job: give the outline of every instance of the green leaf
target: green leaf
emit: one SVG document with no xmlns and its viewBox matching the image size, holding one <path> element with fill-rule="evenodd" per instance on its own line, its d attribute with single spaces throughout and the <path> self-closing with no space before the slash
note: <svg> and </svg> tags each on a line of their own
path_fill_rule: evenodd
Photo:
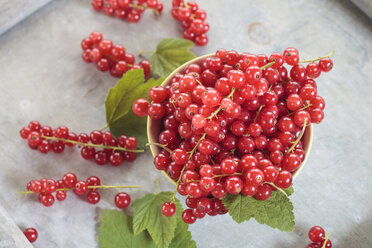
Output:
<svg viewBox="0 0 372 248">
<path fill-rule="evenodd" d="M 293 206 L 289 198 L 279 191 L 274 191 L 269 199 L 265 201 L 259 201 L 252 197 L 247 197 L 241 194 L 235 195 L 228 195 L 223 198 L 223 203 L 228 210 L 234 221 L 241 223 L 248 220 L 253 217 L 257 222 L 261 224 L 265 224 L 273 228 L 276 228 L 282 231 L 293 232 L 295 224 L 294 220 L 295 218 L 293 211 Z M 288 189 L 284 191 L 289 195 L 293 193 L 293 188 Z"/>
<path fill-rule="evenodd" d="M 169 246 L 169 248 L 197 248 L 196 243 L 195 241 L 190 238 L 192 238 L 191 234 L 188 230 L 189 225 L 184 222 L 180 216 L 178 219 L 177 217 L 177 228 L 176 226 L 174 237 L 171 242 Z M 179 210 L 177 209 L 177 211 L 181 211 Z"/>
<path fill-rule="evenodd" d="M 138 147 L 143 148 L 147 142 L 146 129 L 146 118 L 142 118 L 135 115 L 132 110 L 132 103 L 139 98 L 144 98 L 148 96 L 148 92 L 151 87 L 159 85 L 163 82 L 163 78 L 159 78 L 158 80 L 151 79 L 144 83 L 144 74 L 142 69 L 138 70 L 128 71 L 118 82 L 114 87 L 110 89 L 105 102 L 106 112 L 106 120 L 111 132 L 113 133 L 115 137 L 124 134 L 131 136 L 135 136 L 138 140 Z"/>
<path fill-rule="evenodd" d="M 149 234 L 145 231 L 135 235 L 132 229 L 132 217 L 125 215 L 124 212 L 119 212 L 115 210 L 106 210 L 108 209 L 102 211 L 102 216 L 100 222 L 99 232 L 99 236 L 98 240 L 99 242 L 100 248 L 134 248 L 143 247 L 154 248 L 156 247 Z"/>
<path fill-rule="evenodd" d="M 158 248 L 167 248 L 171 242 L 175 234 L 175 230 L 177 226 L 177 218 L 179 218 L 182 211 L 182 206 L 177 198 L 175 202 L 177 209 L 177 214 L 172 217 L 165 217 L 161 212 L 161 207 L 164 202 L 172 200 L 173 192 L 162 192 L 158 194 L 147 194 L 142 198 L 138 199 L 133 202 L 132 206 L 134 210 L 133 228 L 135 234 L 141 233 L 144 229 L 149 230 L 148 231 L 152 238 Z"/>
<path fill-rule="evenodd" d="M 194 43 L 188 40 L 182 39 L 178 39 L 166 38 L 161 41 L 157 46 L 155 53 L 151 54 L 150 61 L 151 68 L 153 73 L 157 75 L 165 78 L 172 72 L 180 66 L 192 59 L 196 57 L 189 49 L 194 46 Z"/>
</svg>

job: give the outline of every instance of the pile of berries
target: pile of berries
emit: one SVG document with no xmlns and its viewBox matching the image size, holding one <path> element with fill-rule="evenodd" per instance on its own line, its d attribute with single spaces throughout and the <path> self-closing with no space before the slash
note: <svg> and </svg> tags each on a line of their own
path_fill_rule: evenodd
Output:
<svg viewBox="0 0 372 248">
<path fill-rule="evenodd" d="M 36 241 L 38 237 L 38 233 L 36 229 L 34 228 L 28 228 L 23 231 L 25 232 L 23 232 L 26 237 L 30 243 L 32 243 Z"/>
<path fill-rule="evenodd" d="M 185 39 L 193 41 L 196 45 L 201 46 L 205 46 L 208 42 L 208 38 L 206 34 L 209 30 L 209 24 L 205 22 L 207 15 L 205 10 L 199 8 L 197 3 L 193 1 L 173 0 L 172 3 L 173 8 L 172 11 L 172 16 L 177 20 L 181 22 L 184 29 L 183 35 Z"/>
<path fill-rule="evenodd" d="M 180 195 L 188 196 L 186 204 L 190 207 L 182 215 L 185 222 L 192 223 L 206 214 L 215 215 L 216 211 L 223 213 L 219 200 L 227 194 L 235 195 L 240 194 L 262 201 L 269 199 L 273 190 L 289 188 L 292 183 L 292 175 L 301 165 L 305 158 L 304 144 L 301 140 L 307 125 L 321 122 L 324 116 L 325 101 L 317 93 L 317 84 L 312 78 L 320 75 L 300 64 L 307 61 L 299 61 L 299 54 L 296 48 L 288 48 L 282 53 L 272 53 L 269 58 L 263 54 L 239 53 L 235 51 L 218 50 L 215 55 L 205 59 L 199 64 L 190 64 L 185 70 L 172 78 L 169 85 L 153 87 L 149 92 L 150 103 L 145 99 L 137 99 L 131 108 L 137 116 L 148 116 L 154 121 L 162 122 L 162 126 L 158 141 L 163 149 L 154 158 L 155 167 L 166 172 L 176 182 Z M 318 67 L 323 73 L 332 69 L 332 60 L 327 56 L 312 61 L 319 61 Z M 172 213 L 175 206 L 172 202 L 165 204 L 164 214 Z M 285 63 L 289 66 L 289 76 Z"/>
<path fill-rule="evenodd" d="M 98 70 L 105 72 L 110 70 L 110 74 L 114 77 L 122 77 L 128 70 L 143 69 L 145 76 L 149 75 L 151 72 L 150 64 L 148 60 L 144 60 L 140 61 L 138 65 L 135 65 L 135 57 L 132 53 L 127 53 L 125 47 L 122 45 L 114 45 L 112 41 L 107 39 L 103 39 L 102 33 L 93 31 L 88 38 L 84 38 L 81 43 L 81 46 L 83 50 L 82 58 L 85 62 L 90 63 L 95 62 Z"/>
<path fill-rule="evenodd" d="M 158 16 L 163 10 L 163 4 L 157 0 L 93 0 L 91 4 L 94 10 L 99 11 L 103 10 L 105 14 L 111 16 L 115 16 L 120 19 L 126 19 L 130 22 L 135 23 L 139 22 L 141 18 L 141 14 L 147 9 L 153 9 Z"/>
<path fill-rule="evenodd" d="M 94 176 L 90 176 L 86 181 L 77 180 L 77 176 L 73 173 L 68 172 L 61 179 L 56 181 L 52 179 L 48 179 L 44 178 L 39 180 L 34 180 L 30 181 L 27 185 L 27 194 L 32 193 L 38 194 L 38 199 L 44 206 L 49 207 L 53 205 L 56 199 L 59 201 L 64 201 L 67 196 L 67 191 L 72 190 L 76 195 L 81 196 L 86 195 L 86 199 L 88 203 L 93 204 L 97 204 L 100 200 L 100 195 L 97 190 L 100 188 L 105 188 L 126 187 L 124 186 L 113 186 L 101 185 L 101 181 L 98 177 Z M 125 208 L 130 205 L 131 199 L 129 194 L 123 192 L 119 192 L 115 197 L 115 203 L 118 208 Z M 55 193 L 55 196 L 52 194 Z"/>
<path fill-rule="evenodd" d="M 27 139 L 29 147 L 33 149 L 38 150 L 42 153 L 47 153 L 52 150 L 56 153 L 60 153 L 63 152 L 66 146 L 71 147 L 78 145 L 81 149 L 80 153 L 83 158 L 89 160 L 94 160 L 97 165 L 104 165 L 109 162 L 112 166 L 119 166 L 125 161 L 134 161 L 136 158 L 136 152 L 141 152 L 144 150 L 135 150 L 137 146 L 137 139 L 134 137 L 129 137 L 125 135 L 120 135 L 116 140 L 109 131 L 103 133 L 97 130 L 92 131 L 90 134 L 82 133 L 78 135 L 73 132 L 70 132 L 68 128 L 64 126 L 59 126 L 58 128 L 54 129 L 48 126 L 43 126 L 37 121 L 31 121 L 28 126 L 21 129 L 20 135 L 23 139 Z"/>
<path fill-rule="evenodd" d="M 308 248 L 330 248 L 332 247 L 332 243 L 331 240 L 328 239 L 328 237 L 326 238 L 325 232 L 323 228 L 319 226 L 314 226 L 309 230 L 308 235 L 309 239 L 314 243 L 312 243 L 305 247 Z"/>
</svg>

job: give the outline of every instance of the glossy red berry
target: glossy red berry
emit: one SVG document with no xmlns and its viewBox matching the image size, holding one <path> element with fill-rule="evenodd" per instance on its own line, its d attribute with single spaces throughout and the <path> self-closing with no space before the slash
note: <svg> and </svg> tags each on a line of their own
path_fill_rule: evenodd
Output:
<svg viewBox="0 0 372 248">
<path fill-rule="evenodd" d="M 87 192 L 88 188 L 88 186 L 86 182 L 82 181 L 77 181 L 75 185 L 75 186 L 74 190 L 73 190 L 75 194 L 79 195 L 83 195 Z"/>
<path fill-rule="evenodd" d="M 124 192 L 121 192 L 116 195 L 114 200 L 115 204 L 118 208 L 123 209 L 129 206 L 131 202 L 131 198 L 130 195 Z"/>
<path fill-rule="evenodd" d="M 91 204 L 97 204 L 100 200 L 100 194 L 96 191 L 89 191 L 87 194 L 86 199 L 87 197 L 87 202 Z"/>
<path fill-rule="evenodd" d="M 73 173 L 67 173 L 63 176 L 62 180 L 63 182 L 63 186 L 66 188 L 73 188 L 75 185 L 77 181 L 77 178 L 75 174 Z"/>
<path fill-rule="evenodd" d="M 229 194 L 234 195 L 238 194 L 242 191 L 243 187 L 243 182 L 239 177 L 235 176 L 231 176 L 227 178 L 225 182 L 225 186 L 226 190 Z"/>
<path fill-rule="evenodd" d="M 23 231 L 25 232 L 23 232 L 26 237 L 30 243 L 31 243 L 35 242 L 38 238 L 38 233 L 36 229 L 34 228 L 28 228 Z"/>
<path fill-rule="evenodd" d="M 272 190 L 269 184 L 265 184 L 258 186 L 257 191 L 257 193 L 255 194 L 255 198 L 260 201 L 264 201 L 270 198 L 271 194 L 272 194 Z"/>
<path fill-rule="evenodd" d="M 163 203 L 161 207 L 161 211 L 164 216 L 169 217 L 174 216 L 174 215 L 176 212 L 176 205 L 172 202 L 166 202 L 164 203 Z"/>
<path fill-rule="evenodd" d="M 195 215 L 193 213 L 192 209 L 187 209 L 183 211 L 182 216 L 183 221 L 188 224 L 192 224 L 195 223 L 196 219 Z"/>
<path fill-rule="evenodd" d="M 312 242 L 322 242 L 324 240 L 325 236 L 325 232 L 323 228 L 319 226 L 314 226 L 309 230 L 308 234 L 309 238 Z"/>
</svg>

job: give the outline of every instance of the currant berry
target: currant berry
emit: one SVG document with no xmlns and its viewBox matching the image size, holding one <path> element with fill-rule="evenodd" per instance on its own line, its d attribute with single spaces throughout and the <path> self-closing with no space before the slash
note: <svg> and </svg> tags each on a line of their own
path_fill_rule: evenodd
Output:
<svg viewBox="0 0 372 248">
<path fill-rule="evenodd" d="M 34 228 L 28 228 L 23 232 L 26 237 L 30 243 L 32 243 L 36 241 L 38 237 L 38 233 L 36 229 Z"/>
<path fill-rule="evenodd" d="M 89 191 L 87 194 L 86 199 L 87 197 L 87 202 L 91 204 L 97 204 L 100 200 L 100 194 L 96 191 Z"/>
<path fill-rule="evenodd" d="M 227 178 L 225 182 L 225 187 L 227 192 L 232 195 L 235 195 L 240 193 L 243 187 L 243 182 L 239 177 L 235 176 L 231 176 Z"/>
<path fill-rule="evenodd" d="M 88 188 L 88 184 L 87 186 L 86 182 L 82 181 L 77 181 L 75 185 L 74 190 L 73 190 L 75 194 L 79 195 L 83 195 L 87 192 Z"/>
<path fill-rule="evenodd" d="M 293 178 L 291 173 L 287 171 L 283 170 L 281 171 L 280 171 L 274 183 L 276 183 L 274 184 L 280 188 L 287 188 L 291 186 Z"/>
<path fill-rule="evenodd" d="M 176 205 L 172 202 L 164 202 L 161 207 L 161 211 L 164 216 L 169 217 L 173 217 L 176 212 Z"/>
<path fill-rule="evenodd" d="M 264 179 L 264 174 L 262 170 L 255 168 L 248 170 L 244 175 L 245 183 L 246 183 L 253 186 L 258 186 L 263 183 Z"/>
<path fill-rule="evenodd" d="M 77 178 L 75 174 L 73 173 L 67 173 L 62 177 L 63 185 L 66 188 L 73 188 L 75 185 L 77 181 Z"/>
<path fill-rule="evenodd" d="M 115 202 L 115 204 L 118 208 L 123 209 L 129 206 L 131 202 L 131 198 L 130 195 L 124 192 L 121 192 L 116 195 L 114 200 Z"/>
<path fill-rule="evenodd" d="M 188 224 L 192 224 L 195 223 L 196 219 L 195 215 L 193 213 L 192 209 L 187 209 L 183 211 L 182 216 L 183 221 Z"/>
<path fill-rule="evenodd" d="M 66 191 L 62 190 L 60 190 L 56 192 L 56 199 L 59 201 L 64 201 L 66 199 L 67 195 Z"/>
<path fill-rule="evenodd" d="M 319 62 L 319 67 L 321 71 L 325 72 L 329 72 L 333 67 L 333 61 L 329 58 L 322 58 Z"/>
<path fill-rule="evenodd" d="M 264 201 L 269 199 L 272 193 L 272 189 L 271 189 L 270 185 L 266 184 L 264 184 L 257 187 L 257 193 L 255 194 L 255 198 L 260 201 Z"/>
<path fill-rule="evenodd" d="M 314 226 L 309 230 L 308 234 L 309 238 L 312 242 L 322 242 L 324 240 L 325 236 L 325 232 L 323 228 L 319 226 Z"/>
</svg>

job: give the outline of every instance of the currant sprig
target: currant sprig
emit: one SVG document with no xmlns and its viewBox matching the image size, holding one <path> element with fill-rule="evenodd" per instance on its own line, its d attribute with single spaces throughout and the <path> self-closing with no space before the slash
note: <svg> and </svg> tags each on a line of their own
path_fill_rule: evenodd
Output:
<svg viewBox="0 0 372 248">
<path fill-rule="evenodd" d="M 21 129 L 20 134 L 23 139 L 27 139 L 30 148 L 39 150 L 42 153 L 49 153 L 51 150 L 57 153 L 63 152 L 66 146 L 71 147 L 77 146 L 81 148 L 80 153 L 83 158 L 89 160 L 93 159 L 99 165 L 104 165 L 108 162 L 113 166 L 119 166 L 125 161 L 132 161 L 136 159 L 136 153 L 145 152 L 141 149 L 136 149 L 138 143 L 136 137 L 128 137 L 125 135 L 120 135 L 116 140 L 109 131 L 103 133 L 103 132 L 96 130 L 92 131 L 89 135 L 84 133 L 78 135 L 73 132 L 70 132 L 68 128 L 64 126 L 59 126 L 58 128 L 54 129 L 48 126 L 43 126 L 37 121 L 31 121 L 28 126 Z"/>
<path fill-rule="evenodd" d="M 64 175 L 61 179 L 56 181 L 52 179 L 48 179 L 44 178 L 40 180 L 34 180 L 30 181 L 27 185 L 27 191 L 17 193 L 21 195 L 38 194 L 38 198 L 40 203 L 47 207 L 53 206 L 56 198 L 59 201 L 63 201 L 66 199 L 68 191 L 73 191 L 76 195 L 81 196 L 86 195 L 87 202 L 91 204 L 97 204 L 100 200 L 100 195 L 97 189 L 110 189 L 117 188 L 121 189 L 128 188 L 141 188 L 141 186 L 135 185 L 106 185 L 102 184 L 100 179 L 94 175 L 90 177 L 85 181 L 78 180 L 74 173 L 69 172 Z M 129 195 L 124 192 L 119 192 L 115 197 L 115 203 L 118 208 L 124 208 L 129 205 L 131 200 Z M 55 192 L 55 196 L 53 195 Z"/>
<path fill-rule="evenodd" d="M 90 36 L 82 40 L 81 44 L 82 50 L 83 48 L 82 59 L 87 63 L 96 63 L 97 69 L 103 72 L 109 71 L 113 77 L 121 77 L 128 71 L 138 69 L 143 69 L 145 76 L 148 76 L 151 72 L 150 62 L 147 60 L 143 60 L 136 64 L 135 63 L 135 56 L 127 51 L 124 46 L 119 44 L 115 45 L 111 40 L 107 39 L 103 39 L 103 35 L 99 32 L 95 31 L 90 34 Z"/>
<path fill-rule="evenodd" d="M 205 10 L 199 8 L 196 2 L 192 1 L 178 0 L 172 0 L 172 14 L 173 18 L 181 22 L 184 29 L 183 36 L 186 39 L 193 41 L 196 45 L 201 46 L 205 46 L 208 42 L 208 38 L 206 34 L 209 30 L 209 24 L 205 22 L 207 15 Z"/>
<path fill-rule="evenodd" d="M 79 145 L 83 147 L 89 147 L 105 149 L 110 149 L 114 151 L 118 150 L 119 151 L 124 151 L 128 152 L 141 153 L 145 151 L 142 149 L 137 149 L 139 150 L 133 149 L 128 149 L 124 147 L 117 146 L 103 145 L 89 143 L 85 143 L 74 140 L 67 139 L 56 137 L 50 137 L 43 135 L 41 135 L 41 138 L 47 140 L 59 141 L 63 141 L 65 143 Z"/>
<path fill-rule="evenodd" d="M 140 21 L 142 13 L 147 9 L 153 10 L 156 15 L 160 15 L 163 9 L 163 4 L 157 0 L 148 0 L 144 1 L 130 0 L 92 0 L 92 6 L 94 10 L 99 11 L 103 10 L 105 14 L 110 16 L 114 16 L 120 19 L 125 19 L 132 23 L 136 23 Z"/>
</svg>

